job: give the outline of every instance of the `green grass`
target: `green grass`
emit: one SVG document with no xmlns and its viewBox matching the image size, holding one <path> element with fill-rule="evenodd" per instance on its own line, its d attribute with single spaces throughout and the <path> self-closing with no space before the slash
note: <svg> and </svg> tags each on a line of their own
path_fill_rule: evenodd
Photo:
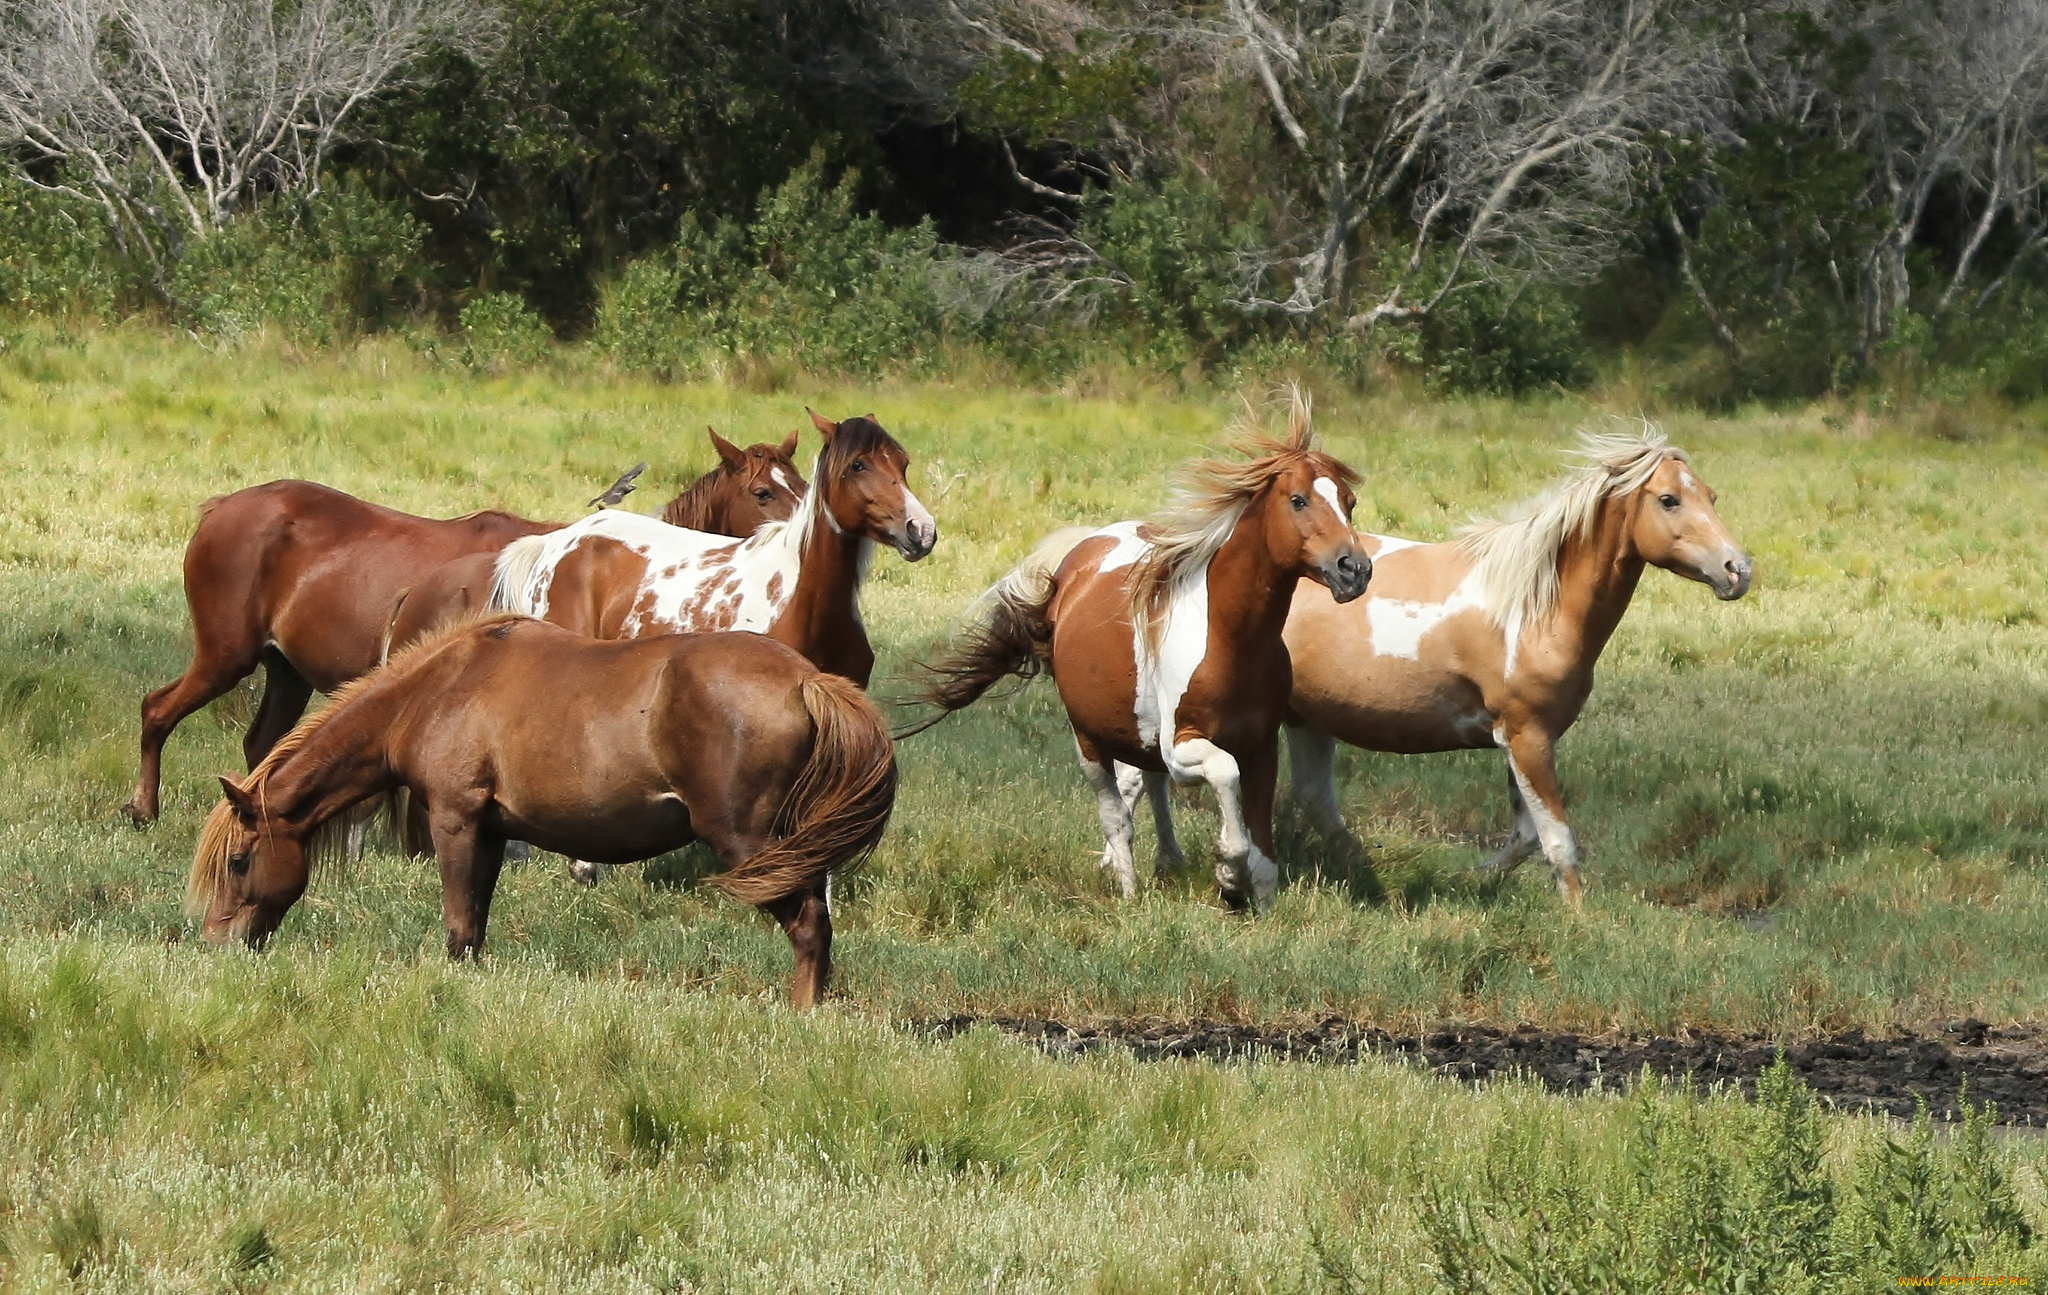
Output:
<svg viewBox="0 0 2048 1295">
<path fill-rule="evenodd" d="M 489 504 L 565 518 L 637 458 L 655 463 L 634 504 L 647 511 L 712 459 L 700 427 L 761 440 L 822 412 L 876 412 L 907 446 L 942 540 L 924 564 L 880 558 L 865 606 L 890 679 L 1045 530 L 1149 510 L 1171 465 L 1217 442 L 1231 396 L 1107 381 L 1037 394 L 972 383 L 757 391 L 615 380 L 579 364 L 487 379 L 428 367 L 393 345 L 312 358 L 260 348 L 224 354 L 144 329 L 73 337 L 17 326 L 0 339 L 0 996 L 0 1264 L 19 1285 L 308 1287 L 831 1288 L 1012 1289 L 1407 1288 L 1431 1255 L 1428 1185 L 1459 1182 L 1473 1218 L 1514 1231 L 1485 1209 L 1490 1172 L 1623 1183 L 1644 1116 L 1628 1102 L 1556 1100 L 1514 1085 L 1466 1092 L 1395 1070 L 1055 1062 L 993 1037 L 927 1044 L 890 1022 L 989 1012 L 1295 1018 L 1341 1013 L 1396 1027 L 1467 1018 L 1584 1028 L 1809 1030 L 1949 1018 L 2040 1019 L 2048 1002 L 2048 794 L 2037 773 L 2048 698 L 2047 438 L 2037 424 L 1874 423 L 1833 408 L 1667 418 L 1758 560 L 1757 590 L 1737 605 L 1652 571 L 1560 759 L 1592 886 L 1582 917 L 1561 908 L 1538 864 L 1494 887 L 1469 875 L 1508 826 L 1502 766 L 1493 754 L 1340 760 L 1343 807 L 1371 847 L 1364 859 L 1282 823 L 1288 881 L 1269 916 L 1228 918 L 1207 884 L 1215 817 L 1199 794 L 1179 798 L 1189 876 L 1121 903 L 1094 866 L 1101 840 L 1049 687 L 982 704 L 906 745 L 896 825 L 870 867 L 841 892 L 836 1003 L 809 1021 L 775 1007 L 790 955 L 772 924 L 695 886 L 693 855 L 577 889 L 553 860 L 507 871 L 482 968 L 443 965 L 433 869 L 383 854 L 321 876 L 262 959 L 174 940 L 191 843 L 253 704 L 238 692 L 187 722 L 168 747 L 163 823 L 139 833 L 115 820 L 132 782 L 138 697 L 182 669 L 188 642 L 178 560 L 204 497 L 282 475 L 308 476 L 402 508 L 447 515 Z M 1319 422 L 1333 448 L 1364 472 L 1360 524 L 1427 538 L 1542 487 L 1600 400 L 1426 402 L 1327 393 Z M 1748 1137 L 1736 1106 L 1655 1094 L 1722 1153 Z M 1853 1196 L 1876 1126 L 1830 1119 L 1827 1170 Z M 2044 1185 L 2031 1143 L 2013 1182 L 2038 1226 Z M 1502 1161 L 1489 1139 L 1530 1138 L 1536 1161 Z"/>
</svg>

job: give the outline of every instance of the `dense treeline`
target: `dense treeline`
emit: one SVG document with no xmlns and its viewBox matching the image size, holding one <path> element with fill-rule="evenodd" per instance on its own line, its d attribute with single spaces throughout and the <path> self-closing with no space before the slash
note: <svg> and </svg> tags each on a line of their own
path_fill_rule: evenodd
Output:
<svg viewBox="0 0 2048 1295">
<path fill-rule="evenodd" d="M 1175 373 L 1299 364 L 1352 373 L 1398 363 L 1446 385 L 1506 389 L 1577 380 L 1627 350 L 1683 397 L 1714 400 L 1933 383 L 2032 397 L 2048 385 L 2048 343 L 2036 322 L 2048 288 L 2039 152 L 2048 113 L 2048 0 L 1202 0 L 10 0 L 0 7 L 0 122 L 10 138 L 0 297 L 13 312 L 164 312 L 186 326 L 231 334 L 269 323 L 313 341 L 383 327 L 480 363 L 539 352 L 553 335 L 590 338 L 616 362 L 672 375 L 767 362 L 856 371 L 946 366 L 974 354 L 1044 373 L 1112 357 Z"/>
</svg>

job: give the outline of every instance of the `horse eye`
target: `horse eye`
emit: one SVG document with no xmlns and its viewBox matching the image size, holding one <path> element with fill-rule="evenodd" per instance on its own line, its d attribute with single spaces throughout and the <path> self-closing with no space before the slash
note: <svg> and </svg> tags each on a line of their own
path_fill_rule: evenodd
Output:
<svg viewBox="0 0 2048 1295">
<path fill-rule="evenodd" d="M 1305 509 L 1307 506 L 1307 501 L 1306 497 L 1298 493 L 1290 495 L 1290 503 L 1293 508 L 1297 510 Z"/>
<path fill-rule="evenodd" d="M 1660 496 L 1660 502 L 1662 506 L 1668 510 L 1676 510 L 1680 505 L 1680 501 L 1677 496 L 1670 494 L 1665 494 Z"/>
<path fill-rule="evenodd" d="M 866 466 L 864 460 L 856 459 L 851 464 L 849 470 L 855 473 L 864 471 Z"/>
<path fill-rule="evenodd" d="M 766 488 L 757 488 L 753 493 L 758 502 L 766 503 L 772 500 L 773 492 Z"/>
</svg>

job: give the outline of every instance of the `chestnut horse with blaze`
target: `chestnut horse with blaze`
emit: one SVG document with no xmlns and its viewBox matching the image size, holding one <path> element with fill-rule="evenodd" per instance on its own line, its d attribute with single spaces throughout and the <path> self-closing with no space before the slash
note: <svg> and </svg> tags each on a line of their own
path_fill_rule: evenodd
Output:
<svg viewBox="0 0 2048 1295">
<path fill-rule="evenodd" d="M 313 859 L 331 846 L 352 805 L 383 792 L 408 791 L 413 821 L 423 819 L 440 867 L 448 953 L 456 958 L 479 953 L 508 838 L 613 862 L 645 859 L 703 838 L 726 867 L 713 883 L 776 917 L 797 955 L 791 1003 L 808 1008 L 822 995 L 830 972 L 831 920 L 824 887 L 831 872 L 857 864 L 880 840 L 892 811 L 897 774 L 891 738 L 877 708 L 851 683 L 819 671 L 786 647 L 755 635 L 664 636 L 628 642 L 600 642 L 518 615 L 499 615 L 450 627 L 340 690 L 329 707 L 278 742 L 245 781 L 222 776 L 225 798 L 204 824 L 188 882 L 187 905 L 209 940 L 263 944 L 307 887 Z"/>
<path fill-rule="evenodd" d="M 811 418 L 824 440 L 809 489 L 791 518 L 736 541 L 613 510 L 596 513 L 558 531 L 516 541 L 499 556 L 492 606 L 534 616 L 597 638 L 614 639 L 675 632 L 749 630 L 783 642 L 825 670 L 866 686 L 875 657 L 860 617 L 857 595 L 876 544 L 887 544 L 913 563 L 931 553 L 938 537 L 935 522 L 907 485 L 908 454 L 870 415 L 834 423 L 813 413 Z"/>
<path fill-rule="evenodd" d="M 243 744 L 251 768 L 299 721 L 314 689 L 327 693 L 378 665 L 396 597 L 442 566 L 466 555 L 497 552 L 516 539 L 556 530 L 559 525 L 488 510 L 449 520 L 426 519 L 377 505 L 312 482 L 285 479 L 207 500 L 184 558 L 184 581 L 195 641 L 192 660 L 180 678 L 149 693 L 142 704 L 140 777 L 125 812 L 139 824 L 158 817 L 161 749 L 181 720 L 231 689 L 261 664 L 265 669 L 265 691 Z M 794 441 L 740 451 L 714 437 L 722 463 L 670 505 L 693 499 L 700 525 L 727 527 L 739 535 L 793 511 L 803 484 L 788 456 Z"/>
<path fill-rule="evenodd" d="M 1586 466 L 1556 490 L 1501 520 L 1476 523 L 1453 542 L 1430 544 L 1372 535 L 1376 576 L 1368 596 L 1344 607 L 1305 585 L 1295 595 L 1284 633 L 1293 659 L 1293 726 L 1288 729 L 1292 794 L 1324 830 L 1342 831 L 1333 772 L 1336 740 L 1377 751 L 1403 754 L 1490 747 L 1505 751 L 1514 827 L 1509 842 L 1485 867 L 1503 874 L 1541 848 L 1560 892 L 1576 907 L 1583 894 L 1577 843 L 1567 824 L 1554 749 L 1588 699 L 1598 658 L 1628 607 L 1645 566 L 1657 566 L 1706 585 L 1724 602 L 1741 598 L 1751 586 L 1752 561 L 1716 513 L 1716 495 L 1697 475 L 1687 454 L 1646 424 L 1638 434 L 1585 437 Z"/>
<path fill-rule="evenodd" d="M 937 677 L 925 697 L 948 713 L 972 703 L 1001 678 L 1050 668 L 1072 725 L 1084 773 L 1095 792 L 1106 843 L 1102 860 L 1127 898 L 1135 893 L 1131 814 L 1140 780 L 1157 808 L 1165 803 L 1167 781 L 1205 781 L 1218 797 L 1222 826 L 1216 877 L 1222 899 L 1233 909 L 1268 906 L 1278 885 L 1271 826 L 1280 728 L 1289 696 L 1290 666 L 1281 631 L 1298 582 L 1307 577 L 1344 603 L 1365 592 L 1371 561 L 1349 523 L 1356 473 L 1313 445 L 1306 399 L 1296 393 L 1288 438 L 1249 440 L 1249 460 L 1193 464 L 1178 508 L 1146 524 L 1123 522 L 1092 532 L 1073 530 L 1056 535 L 989 592 L 990 612 L 954 653 L 929 668 Z M 1161 869 L 1180 860 L 1170 836 L 1161 838 Z M 1120 780 L 1117 762 L 1142 775 Z"/>
</svg>

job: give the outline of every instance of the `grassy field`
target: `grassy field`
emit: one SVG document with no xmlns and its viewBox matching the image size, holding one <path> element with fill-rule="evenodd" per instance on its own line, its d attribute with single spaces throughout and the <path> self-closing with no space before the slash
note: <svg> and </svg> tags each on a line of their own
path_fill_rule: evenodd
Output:
<svg viewBox="0 0 2048 1295">
<path fill-rule="evenodd" d="M 805 403 L 836 415 L 872 410 L 905 442 L 942 539 L 924 564 L 879 558 L 865 607 L 889 676 L 944 635 L 972 596 L 1054 525 L 1140 514 L 1161 501 L 1166 470 L 1217 442 L 1233 398 L 1114 379 L 1036 394 L 986 384 L 772 389 L 649 386 L 570 369 L 488 378 L 426 367 L 398 346 L 312 359 L 258 349 L 222 355 L 159 333 L 0 333 L 0 1156 L 0 1278 L 25 1288 L 530 1289 L 1413 1289 L 1428 1264 L 1453 1273 L 1464 1219 L 1487 1252 L 1536 1257 L 1585 1283 L 1669 1256 L 1682 1220 L 1762 1218 L 1771 1111 L 1667 1092 L 1571 1101 L 1512 1085 L 1465 1092 L 1394 1069 L 1055 1062 L 994 1035 L 927 1043 L 900 1024 L 963 1012 L 1292 1019 L 1338 1013 L 1401 1028 L 1454 1019 L 1656 1031 L 1705 1026 L 1795 1034 L 1960 1017 L 2035 1021 L 2048 1009 L 2048 792 L 2037 775 L 2048 706 L 2047 435 L 2028 419 L 1992 411 L 1874 418 L 1845 408 L 1666 417 L 1757 559 L 1757 590 L 1737 605 L 1651 572 L 1560 762 L 1589 865 L 1586 913 L 1568 915 L 1535 864 L 1501 887 L 1467 875 L 1509 825 L 1498 756 L 1343 757 L 1341 794 L 1370 863 L 1284 824 L 1286 883 L 1271 914 L 1243 922 L 1218 912 L 1207 881 L 1215 819 L 1199 795 L 1181 799 L 1188 878 L 1120 903 L 1094 867 L 1100 837 L 1049 687 L 982 705 L 905 746 L 897 822 L 871 867 L 841 893 L 836 1001 L 807 1020 L 777 1006 L 788 947 L 769 923 L 696 887 L 693 855 L 577 889 L 553 860 L 507 872 L 482 967 L 442 963 L 433 870 L 381 854 L 321 877 L 264 958 L 209 953 L 182 936 L 181 881 L 217 772 L 235 769 L 252 696 L 238 692 L 186 723 L 167 750 L 164 822 L 140 833 L 115 820 L 132 781 L 137 700 L 186 660 L 179 556 L 203 498 L 282 475 L 310 477 L 417 512 L 452 514 L 488 504 L 565 518 L 633 460 L 651 459 L 643 511 L 711 462 L 701 425 L 748 442 L 797 426 Z M 1552 480 L 1573 430 L 1633 400 L 1422 401 L 1325 393 L 1319 423 L 1332 448 L 1363 471 L 1360 525 L 1433 539 Z M 1865 1120 L 1828 1116 L 1814 1126 L 1812 1171 L 1834 1191 L 1824 1235 L 1877 1285 L 1915 1265 L 2035 1273 L 1990 1205 L 1909 1257 L 1883 1201 L 1952 1180 L 2043 1225 L 2048 1194 L 2038 1142 L 1975 1156 L 1968 1138 L 1918 1145 Z"/>
</svg>

